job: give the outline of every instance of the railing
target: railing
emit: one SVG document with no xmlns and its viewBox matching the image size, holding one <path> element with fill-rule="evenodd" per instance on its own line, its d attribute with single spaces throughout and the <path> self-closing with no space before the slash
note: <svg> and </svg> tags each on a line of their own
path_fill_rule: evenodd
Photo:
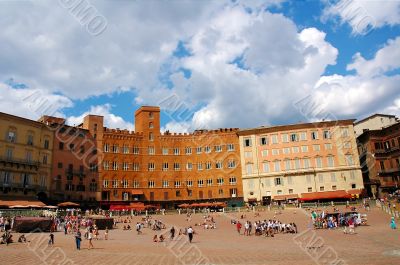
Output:
<svg viewBox="0 0 400 265">
<path fill-rule="evenodd" d="M 39 167 L 40 163 L 39 161 L 32 161 L 25 159 L 12 158 L 8 157 L 0 156 L 0 162 L 15 163 L 27 165 L 32 166 Z"/>
<path fill-rule="evenodd" d="M 397 167 L 389 169 L 382 169 L 377 172 L 380 174 L 391 173 L 398 172 L 400 171 L 400 167 L 395 168 Z"/>
</svg>

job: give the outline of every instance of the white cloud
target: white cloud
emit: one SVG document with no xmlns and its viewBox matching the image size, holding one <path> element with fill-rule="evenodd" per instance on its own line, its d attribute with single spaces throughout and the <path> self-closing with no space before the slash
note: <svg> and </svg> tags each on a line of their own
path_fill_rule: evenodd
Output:
<svg viewBox="0 0 400 265">
<path fill-rule="evenodd" d="M 129 122 L 124 121 L 124 119 L 111 113 L 112 107 L 110 104 L 104 104 L 106 105 L 91 106 L 89 110 L 78 116 L 72 116 L 67 118 L 67 123 L 70 125 L 77 125 L 83 122 L 83 118 L 87 115 L 91 114 L 94 115 L 99 115 L 104 117 L 104 126 L 108 127 L 109 128 L 114 128 L 127 129 L 131 131 L 134 131 L 134 124 Z"/>
<path fill-rule="evenodd" d="M 359 75 L 366 76 L 377 75 L 381 75 L 389 71 L 396 69 L 400 67 L 400 37 L 393 40 L 389 40 L 384 47 L 377 51 L 373 59 L 367 60 L 362 57 L 360 53 L 356 54 L 353 59 L 353 63 L 349 64 L 347 68 L 349 70 L 356 70 Z"/>
<path fill-rule="evenodd" d="M 375 28 L 379 28 L 387 25 L 392 26 L 400 24 L 400 1 L 356 0 L 348 0 L 332 1 L 328 0 L 322 16 L 322 21 L 339 16 L 341 23 L 348 23 L 352 28 L 354 34 L 366 34 Z"/>
<path fill-rule="evenodd" d="M 65 96 L 53 94 L 45 89 L 18 88 L 14 88 L 7 84 L 0 83 L 0 111 L 19 116 L 35 120 L 39 119 L 43 115 L 50 115 L 63 117 L 62 110 L 65 108 L 72 107 L 72 101 Z"/>
</svg>

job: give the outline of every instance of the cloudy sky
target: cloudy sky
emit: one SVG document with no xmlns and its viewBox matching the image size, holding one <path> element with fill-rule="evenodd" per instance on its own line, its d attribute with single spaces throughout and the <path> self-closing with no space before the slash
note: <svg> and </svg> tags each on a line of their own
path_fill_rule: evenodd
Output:
<svg viewBox="0 0 400 265">
<path fill-rule="evenodd" d="M 377 112 L 400 115 L 400 1 L 367 1 L 345 0 L 304 1 L 258 0 L 243 1 L 171 0 L 124 1 L 64 0 L 11 1 L 3 0 L 0 5 L 0 111 L 35 119 L 44 114 L 66 117 L 70 124 L 79 124 L 86 113 L 104 115 L 108 127 L 133 129 L 133 113 L 141 105 L 159 105 L 162 110 L 162 128 L 180 132 L 198 128 L 249 127 L 264 125 L 293 123 L 325 119 L 358 118 Z"/>
</svg>

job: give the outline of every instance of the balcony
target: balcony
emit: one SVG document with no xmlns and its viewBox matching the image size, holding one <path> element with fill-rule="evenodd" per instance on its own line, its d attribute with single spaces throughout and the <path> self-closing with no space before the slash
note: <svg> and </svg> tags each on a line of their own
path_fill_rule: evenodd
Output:
<svg viewBox="0 0 400 265">
<path fill-rule="evenodd" d="M 18 189 L 23 190 L 34 190 L 38 192 L 39 191 L 46 191 L 47 188 L 43 186 L 39 185 L 30 184 L 26 184 L 24 185 L 20 183 L 8 183 L 0 182 L 0 188 Z"/>
<path fill-rule="evenodd" d="M 76 176 L 81 177 L 85 177 L 88 173 L 90 171 L 85 170 L 87 171 L 76 170 L 70 169 L 66 169 L 65 171 L 66 175 Z"/>
<path fill-rule="evenodd" d="M 0 163 L 6 164 L 10 164 L 11 166 L 15 165 L 18 167 L 20 166 L 29 167 L 32 169 L 38 170 L 40 163 L 39 161 L 33 161 L 25 159 L 12 158 L 1 156 L 0 157 Z"/>
<path fill-rule="evenodd" d="M 397 167 L 389 169 L 381 169 L 378 171 L 378 175 L 383 175 L 395 173 L 399 173 L 400 171 L 400 166 Z"/>
<path fill-rule="evenodd" d="M 375 156 L 380 156 L 380 157 L 395 153 L 396 152 L 400 151 L 400 148 L 397 146 L 393 146 L 393 147 L 382 149 L 375 149 Z"/>
</svg>

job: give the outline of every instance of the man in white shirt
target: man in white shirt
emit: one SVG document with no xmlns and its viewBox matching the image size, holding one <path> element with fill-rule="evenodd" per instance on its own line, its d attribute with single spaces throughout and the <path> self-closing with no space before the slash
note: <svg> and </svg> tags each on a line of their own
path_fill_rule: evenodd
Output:
<svg viewBox="0 0 400 265">
<path fill-rule="evenodd" d="M 189 238 L 189 242 L 192 243 L 193 238 L 193 234 L 194 232 L 191 226 L 187 229 L 188 236 Z"/>
</svg>

